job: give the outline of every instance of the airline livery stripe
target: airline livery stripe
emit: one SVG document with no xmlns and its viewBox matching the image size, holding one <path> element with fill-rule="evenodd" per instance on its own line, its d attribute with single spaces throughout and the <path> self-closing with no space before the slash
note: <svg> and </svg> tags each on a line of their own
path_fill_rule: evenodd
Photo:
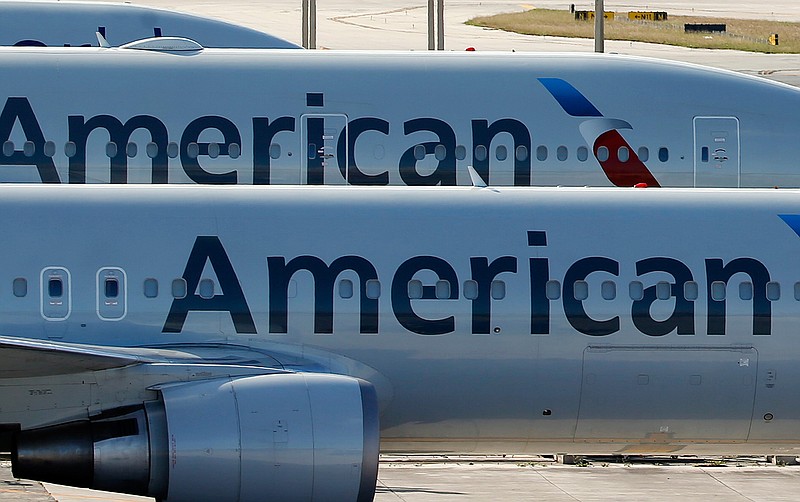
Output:
<svg viewBox="0 0 800 502">
<path fill-rule="evenodd" d="M 782 214 L 778 216 L 800 237 L 800 215 L 792 214 Z"/>
<path fill-rule="evenodd" d="M 555 78 L 540 78 L 538 79 L 553 96 L 561 106 L 565 112 L 572 116 L 579 117 L 601 117 L 603 116 L 597 108 L 584 96 L 574 87 L 563 79 Z"/>
</svg>

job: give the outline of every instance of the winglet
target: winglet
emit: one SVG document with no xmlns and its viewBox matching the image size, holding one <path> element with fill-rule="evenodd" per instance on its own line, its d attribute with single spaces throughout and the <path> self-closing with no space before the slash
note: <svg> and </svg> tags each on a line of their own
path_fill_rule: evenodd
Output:
<svg viewBox="0 0 800 502">
<path fill-rule="evenodd" d="M 486 182 L 483 179 L 471 165 L 468 165 L 467 168 L 470 176 L 471 182 L 473 187 L 484 188 L 488 186 Z"/>
<path fill-rule="evenodd" d="M 100 47 L 105 48 L 110 48 L 110 45 L 104 36 L 98 31 L 95 33 Z"/>
</svg>

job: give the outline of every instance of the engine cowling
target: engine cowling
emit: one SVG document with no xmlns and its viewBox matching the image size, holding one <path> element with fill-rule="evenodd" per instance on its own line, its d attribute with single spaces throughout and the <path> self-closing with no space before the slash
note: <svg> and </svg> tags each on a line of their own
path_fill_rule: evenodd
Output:
<svg viewBox="0 0 800 502">
<path fill-rule="evenodd" d="M 293 373 L 197 381 L 159 386 L 160 399 L 140 407 L 112 410 L 89 420 L 18 432 L 11 464 L 16 477 L 154 497 L 165 502 L 198 501 L 262 501 L 373 500 L 377 478 L 379 439 L 377 399 L 372 385 L 362 380 L 340 375 Z"/>
</svg>

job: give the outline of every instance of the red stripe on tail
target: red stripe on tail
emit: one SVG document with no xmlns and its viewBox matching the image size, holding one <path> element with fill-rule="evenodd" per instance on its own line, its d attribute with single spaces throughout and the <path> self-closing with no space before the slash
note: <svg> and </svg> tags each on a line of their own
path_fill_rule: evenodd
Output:
<svg viewBox="0 0 800 502">
<path fill-rule="evenodd" d="M 622 187 L 631 187 L 639 183 L 645 183 L 650 187 L 659 187 L 660 185 L 649 170 L 630 146 L 617 130 L 609 130 L 598 137 L 594 144 L 594 153 L 607 177 L 614 185 Z M 618 155 L 620 147 L 626 147 L 629 152 L 629 159 L 625 162 L 620 161 Z M 606 147 L 608 151 L 608 159 L 604 161 L 599 161 L 598 153 L 599 147 Z"/>
</svg>

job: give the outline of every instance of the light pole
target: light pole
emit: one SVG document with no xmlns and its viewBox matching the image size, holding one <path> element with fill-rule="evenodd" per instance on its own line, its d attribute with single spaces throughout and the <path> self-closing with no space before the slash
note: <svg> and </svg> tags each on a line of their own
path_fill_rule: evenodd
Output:
<svg viewBox="0 0 800 502">
<path fill-rule="evenodd" d="M 595 52 L 602 53 L 604 52 L 604 9 L 603 0 L 595 0 Z"/>
</svg>

